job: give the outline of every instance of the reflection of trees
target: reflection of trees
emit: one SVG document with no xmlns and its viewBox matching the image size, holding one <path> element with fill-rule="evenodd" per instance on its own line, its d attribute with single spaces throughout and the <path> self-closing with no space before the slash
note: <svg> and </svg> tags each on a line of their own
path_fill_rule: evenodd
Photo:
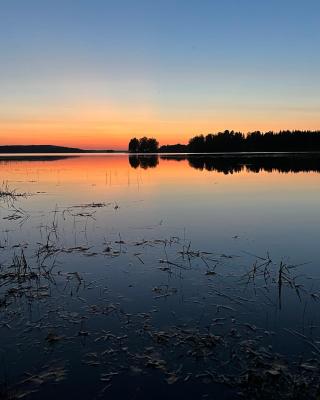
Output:
<svg viewBox="0 0 320 400">
<path fill-rule="evenodd" d="M 205 158 L 206 157 L 188 157 L 188 162 L 190 166 L 196 169 L 221 172 L 225 174 L 231 174 L 236 172 L 240 172 L 244 169 L 244 165 L 240 164 L 238 160 L 219 158 L 214 159 L 209 157 Z"/>
<path fill-rule="evenodd" d="M 320 172 L 320 155 L 292 155 L 294 154 L 288 155 L 255 155 L 245 154 L 247 155 L 219 156 L 186 155 L 178 156 L 174 155 L 166 156 L 161 156 L 162 159 L 169 159 L 179 161 L 183 159 L 187 160 L 191 167 L 200 170 L 215 171 L 226 174 L 238 173 L 244 170 L 256 173 L 263 171 L 271 172 L 276 171 L 285 173 L 294 172 Z"/>
<path fill-rule="evenodd" d="M 159 163 L 159 159 L 158 155 L 129 155 L 129 162 L 131 167 L 135 169 L 139 167 L 145 169 L 151 168 L 155 168 L 158 164 Z"/>
<path fill-rule="evenodd" d="M 164 160 L 174 160 L 176 161 L 187 160 L 190 167 L 200 170 L 215 171 L 226 174 L 238 173 L 245 170 L 256 173 L 263 171 L 270 172 L 276 171 L 284 173 L 294 172 L 320 172 L 320 154 L 265 154 L 255 155 L 251 154 L 233 155 L 216 155 L 212 156 L 204 155 L 191 155 L 185 154 L 183 155 L 164 155 L 160 156 Z M 159 163 L 159 156 L 157 155 L 145 155 L 129 154 L 129 164 L 133 168 L 144 168 L 142 169 L 155 168 Z"/>
<path fill-rule="evenodd" d="M 135 155 L 129 155 L 129 163 L 131 167 L 135 169 L 139 167 L 140 164 L 139 157 Z"/>
</svg>

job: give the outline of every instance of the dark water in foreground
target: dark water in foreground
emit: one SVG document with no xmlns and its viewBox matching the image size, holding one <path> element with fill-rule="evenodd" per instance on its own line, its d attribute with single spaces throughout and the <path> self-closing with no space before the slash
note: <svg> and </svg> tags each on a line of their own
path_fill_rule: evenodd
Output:
<svg viewBox="0 0 320 400">
<path fill-rule="evenodd" d="M 234 156 L 230 157 L 182 156 L 143 157 L 123 155 L 41 156 L 0 157 L 0 166 L 2 185 L 0 193 L 0 337 L 0 399 L 70 399 L 174 399 L 265 399 L 316 399 L 319 393 L 320 329 L 319 304 L 320 164 L 318 156 Z"/>
</svg>

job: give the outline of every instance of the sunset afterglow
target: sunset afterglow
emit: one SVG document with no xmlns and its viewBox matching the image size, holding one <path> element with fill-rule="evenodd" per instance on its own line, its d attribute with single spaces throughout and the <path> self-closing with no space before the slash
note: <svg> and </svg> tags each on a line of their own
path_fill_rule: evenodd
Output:
<svg viewBox="0 0 320 400">
<path fill-rule="evenodd" d="M 319 2 L 309 1 L 307 7 L 299 1 L 269 1 L 262 4 L 248 0 L 241 2 L 232 1 L 229 5 L 216 1 L 190 2 L 176 1 L 148 2 L 144 0 L 137 2 L 89 1 L 28 1 L 6 0 L 1 2 L 0 49 L 0 144 L 51 144 L 96 149 L 126 149 L 131 136 L 156 136 L 161 144 L 186 143 L 191 136 L 228 129 L 243 131 L 293 129 L 318 129 L 320 113 L 318 95 L 320 87 L 319 68 L 320 58 L 317 46 L 320 34 L 318 22 Z M 272 29 L 269 23 L 271 17 L 273 21 Z"/>
</svg>

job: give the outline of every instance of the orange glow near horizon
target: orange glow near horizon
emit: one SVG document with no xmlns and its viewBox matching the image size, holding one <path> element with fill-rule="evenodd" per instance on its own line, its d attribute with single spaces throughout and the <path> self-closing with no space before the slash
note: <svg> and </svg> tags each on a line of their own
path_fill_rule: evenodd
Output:
<svg viewBox="0 0 320 400">
<path fill-rule="evenodd" d="M 134 137 L 148 136 L 157 138 L 160 145 L 180 143 L 187 143 L 192 136 L 230 129 L 246 132 L 256 130 L 262 131 L 288 129 L 319 129 L 317 115 L 298 115 L 294 118 L 290 118 L 288 113 L 277 113 L 269 120 L 265 114 L 252 113 L 251 117 L 238 111 L 229 112 L 223 111 L 215 115 L 209 112 L 203 112 L 200 116 L 198 112 L 182 113 L 162 113 L 154 107 L 143 105 L 136 105 L 132 107 L 118 107 L 108 104 L 99 105 L 93 104 L 81 104 L 68 109 L 61 109 L 57 111 L 40 110 L 38 115 L 32 110 L 23 110 L 17 113 L 20 117 L 0 118 L 0 145 L 12 145 L 47 144 L 88 149 L 103 149 L 126 150 L 130 139 Z"/>
<path fill-rule="evenodd" d="M 15 145 L 46 144 L 97 150 L 126 150 L 131 137 L 155 137 L 160 145 L 186 143 L 194 136 L 228 130 L 240 131 L 245 134 L 251 131 L 320 130 L 319 90 L 320 86 L 320 57 L 317 45 L 320 30 L 317 18 L 320 8 L 320 3 L 316 1 L 306 7 L 299 1 L 293 8 L 280 1 L 276 2 L 279 9 L 277 14 L 268 1 L 227 2 L 210 0 L 202 2 L 148 1 L 48 1 L 1 1 L 0 44 L 1 48 L 0 77 L 0 145 Z"/>
</svg>

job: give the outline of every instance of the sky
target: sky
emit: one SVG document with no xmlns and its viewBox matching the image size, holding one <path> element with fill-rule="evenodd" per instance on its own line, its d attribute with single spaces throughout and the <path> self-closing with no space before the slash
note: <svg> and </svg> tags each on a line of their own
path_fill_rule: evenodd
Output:
<svg viewBox="0 0 320 400">
<path fill-rule="evenodd" d="M 320 0 L 160 0 L 0 0 L 0 144 L 51 144 L 96 149 L 126 149 L 130 137 L 155 136 L 161 144 L 186 143 L 191 136 L 230 129 L 243 131 L 293 129 L 320 129 L 320 23 Z"/>
</svg>

